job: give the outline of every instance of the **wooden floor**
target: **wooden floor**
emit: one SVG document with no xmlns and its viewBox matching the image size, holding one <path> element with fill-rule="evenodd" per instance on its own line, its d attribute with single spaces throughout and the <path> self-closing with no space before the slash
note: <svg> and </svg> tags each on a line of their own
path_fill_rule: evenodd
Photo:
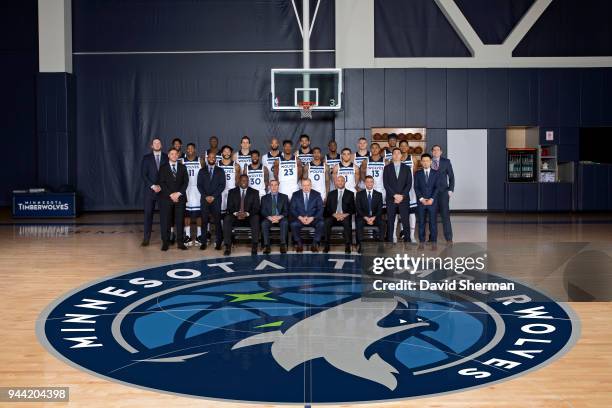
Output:
<svg viewBox="0 0 612 408">
<path fill-rule="evenodd" d="M 70 386 L 70 403 L 51 403 L 47 406 L 112 407 L 144 406 L 151 407 L 245 407 L 250 405 L 179 397 L 134 388 L 101 379 L 80 371 L 56 359 L 39 344 L 34 331 L 35 321 L 43 308 L 67 291 L 98 278 L 137 268 L 219 254 L 210 249 L 204 252 L 197 250 L 160 252 L 158 236 L 147 249 L 139 246 L 142 236 L 141 215 L 137 213 L 91 214 L 80 217 L 77 222 L 51 221 L 45 224 L 36 224 L 31 221 L 13 221 L 6 211 L 0 213 L 0 336 L 0 386 Z M 612 302 L 574 303 L 570 304 L 580 317 L 582 333 L 577 345 L 565 356 L 545 367 L 515 379 L 488 387 L 436 397 L 367 406 L 394 407 L 612 407 Z M 550 215 L 460 214 L 453 216 L 456 242 L 467 241 L 501 243 L 593 242 L 612 249 L 612 216 L 603 214 L 583 216 L 556 214 Z M 11 406 L 46 406 L 40 403 L 21 404 Z"/>
</svg>

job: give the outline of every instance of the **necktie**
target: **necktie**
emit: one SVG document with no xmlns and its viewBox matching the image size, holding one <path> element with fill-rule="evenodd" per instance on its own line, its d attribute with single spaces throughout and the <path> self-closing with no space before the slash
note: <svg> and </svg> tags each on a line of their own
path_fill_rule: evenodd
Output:
<svg viewBox="0 0 612 408">
<path fill-rule="evenodd" d="M 306 212 L 308 209 L 308 193 L 305 193 L 304 198 L 304 205 Z"/>
<path fill-rule="evenodd" d="M 399 178 L 400 168 L 400 166 L 399 165 L 395 165 L 395 169 L 396 177 Z"/>
<path fill-rule="evenodd" d="M 342 212 L 343 214 L 342 207 L 342 197 L 343 191 L 339 191 L 338 194 L 338 199 L 336 212 L 341 214 Z"/>
<path fill-rule="evenodd" d="M 241 190 L 240 210 L 240 212 L 244 212 L 244 208 L 245 190 Z"/>
<path fill-rule="evenodd" d="M 172 171 L 174 176 L 176 176 L 177 172 L 176 168 L 176 164 L 173 164 L 172 167 Z"/>
<path fill-rule="evenodd" d="M 426 183 L 428 183 L 429 173 L 429 171 L 426 171 L 425 173 L 426 179 Z"/>
<path fill-rule="evenodd" d="M 273 200 L 273 209 L 272 213 L 273 215 L 277 215 L 278 214 L 277 205 L 277 195 L 275 194 L 272 196 Z"/>
<path fill-rule="evenodd" d="M 209 174 L 210 180 L 212 180 L 214 168 L 213 166 L 209 166 Z"/>
<path fill-rule="evenodd" d="M 369 191 L 368 194 L 368 213 L 370 217 L 372 214 L 372 200 L 371 191 Z"/>
<path fill-rule="evenodd" d="M 157 170 L 159 170 L 160 164 L 160 157 L 159 155 L 155 155 L 156 164 Z"/>
<path fill-rule="evenodd" d="M 434 170 L 438 170 L 439 166 L 439 160 L 434 160 L 432 166 L 432 167 Z"/>
</svg>

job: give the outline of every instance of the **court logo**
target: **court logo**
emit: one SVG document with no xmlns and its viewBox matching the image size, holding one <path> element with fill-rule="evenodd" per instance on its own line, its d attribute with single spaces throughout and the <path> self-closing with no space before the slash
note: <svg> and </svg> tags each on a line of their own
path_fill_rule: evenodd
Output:
<svg viewBox="0 0 612 408">
<path fill-rule="evenodd" d="M 496 292 L 495 300 L 469 299 L 447 292 L 397 292 L 391 299 L 376 302 L 362 300 L 361 257 L 335 254 L 284 255 L 231 257 L 198 260 L 137 271 L 102 280 L 76 290 L 53 303 L 42 313 L 37 329 L 39 338 L 48 350 L 66 362 L 101 377 L 131 385 L 188 396 L 239 401 L 282 403 L 345 403 L 414 398 L 484 386 L 519 375 L 542 366 L 564 354 L 576 341 L 580 331 L 572 310 L 515 281 L 514 290 Z M 428 277 L 435 280 L 438 270 Z"/>
</svg>

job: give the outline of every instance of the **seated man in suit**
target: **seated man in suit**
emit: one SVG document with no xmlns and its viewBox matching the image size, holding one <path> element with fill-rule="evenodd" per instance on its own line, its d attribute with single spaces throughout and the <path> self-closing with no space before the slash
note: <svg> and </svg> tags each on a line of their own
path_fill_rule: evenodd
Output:
<svg viewBox="0 0 612 408">
<path fill-rule="evenodd" d="M 250 226 L 251 230 L 252 243 L 251 254 L 256 255 L 258 246 L 260 225 L 259 221 L 260 203 L 259 192 L 249 186 L 249 178 L 247 174 L 242 174 L 239 179 L 239 185 L 228 192 L 227 205 L 227 213 L 224 218 L 223 231 L 225 248 L 224 255 L 226 256 L 231 254 L 231 249 L 233 228 L 236 223 Z"/>
<path fill-rule="evenodd" d="M 217 166 L 217 159 L 216 152 L 212 150 L 208 150 L 204 167 L 198 172 L 197 187 L 200 193 L 200 205 L 202 217 L 203 231 L 207 231 L 209 222 L 211 218 L 215 228 L 215 249 L 220 251 L 222 242 L 221 210 L 222 194 L 226 185 L 226 179 L 224 170 Z M 200 250 L 205 250 L 207 245 L 205 236 L 200 245 Z"/>
<path fill-rule="evenodd" d="M 355 212 L 354 194 L 352 191 L 345 188 L 345 179 L 343 175 L 338 175 L 335 180 L 336 189 L 332 191 L 328 194 L 324 210 L 325 222 L 326 240 L 324 250 L 325 253 L 329 252 L 330 248 L 331 233 L 333 225 L 339 225 L 343 226 L 343 235 L 345 242 L 345 253 L 350 254 L 352 241 L 352 216 Z"/>
<path fill-rule="evenodd" d="M 439 185 L 438 172 L 431 168 L 432 157 L 425 152 L 421 157 L 421 163 L 423 168 L 416 173 L 415 178 L 415 191 L 418 202 L 417 209 L 419 242 L 419 249 L 424 248 L 425 236 L 425 219 L 428 212 L 429 214 L 429 240 L 432 244 L 432 249 L 435 249 L 437 240 L 437 196 Z"/>
<path fill-rule="evenodd" d="M 387 242 L 393 242 L 394 235 L 395 217 L 399 213 L 402 225 L 404 231 L 410 231 L 409 218 L 410 212 L 409 203 L 410 199 L 409 196 L 413 181 L 412 172 L 409 166 L 402 163 L 402 151 L 398 148 L 392 149 L 392 161 L 384 167 L 383 174 L 383 182 L 386 194 L 387 216 Z M 409 234 L 404 234 L 404 243 L 409 241 Z"/>
<path fill-rule="evenodd" d="M 306 179 L 302 181 L 302 188 L 292 194 L 290 202 L 290 211 L 293 221 L 290 223 L 294 242 L 296 245 L 295 251 L 299 253 L 303 252 L 303 244 L 300 235 L 302 227 L 307 226 L 315 228 L 313 243 L 311 247 L 311 252 L 318 252 L 320 242 L 324 227 L 323 214 L 323 206 L 321 194 L 312 188 L 311 180 Z"/>
<path fill-rule="evenodd" d="M 279 192 L 279 183 L 276 179 L 269 182 L 270 192 L 262 197 L 261 202 L 261 214 L 262 220 L 261 225 L 263 236 L 264 249 L 263 254 L 270 254 L 270 229 L 273 224 L 280 227 L 280 253 L 287 253 L 286 245 L 288 226 L 288 214 L 289 200 L 287 195 Z"/>
<path fill-rule="evenodd" d="M 378 241 L 382 241 L 384 236 L 384 224 L 382 219 L 383 197 L 381 192 L 374 190 L 374 178 L 369 175 L 365 177 L 365 189 L 358 192 L 356 196 L 356 235 L 358 247 L 358 252 L 362 254 L 362 249 L 361 244 L 365 226 L 372 226 L 376 227 L 375 238 Z"/>
<path fill-rule="evenodd" d="M 183 239 L 183 221 L 186 203 L 186 190 L 189 182 L 189 178 L 186 167 L 179 160 L 179 152 L 174 147 L 168 151 L 168 162 L 161 166 L 159 171 L 160 201 L 160 217 L 162 244 L 161 251 L 168 251 L 170 236 L 170 228 L 173 223 L 177 226 L 177 246 L 179 249 L 186 250 Z M 174 220 L 171 219 L 174 213 Z"/>
</svg>

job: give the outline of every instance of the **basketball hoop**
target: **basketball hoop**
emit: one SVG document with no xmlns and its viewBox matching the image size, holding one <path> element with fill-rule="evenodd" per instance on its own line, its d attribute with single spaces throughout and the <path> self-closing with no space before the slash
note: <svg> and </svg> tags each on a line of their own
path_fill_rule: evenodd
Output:
<svg viewBox="0 0 612 408">
<path fill-rule="evenodd" d="M 303 119 L 312 119 L 312 110 L 311 108 L 316 105 L 314 102 L 304 101 L 300 102 L 299 103 L 300 111 L 302 120 Z"/>
</svg>

